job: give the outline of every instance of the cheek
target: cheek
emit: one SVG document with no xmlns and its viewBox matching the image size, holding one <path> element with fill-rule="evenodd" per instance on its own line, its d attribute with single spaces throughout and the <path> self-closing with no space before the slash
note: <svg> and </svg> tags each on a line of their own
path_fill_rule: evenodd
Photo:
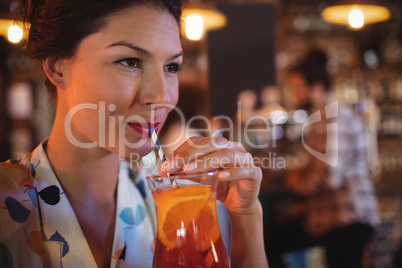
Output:
<svg viewBox="0 0 402 268">
<path fill-rule="evenodd" d="M 179 96 L 178 92 L 179 92 L 178 88 L 178 84 L 177 84 L 173 86 L 169 89 L 170 100 L 170 104 L 174 106 L 176 106 L 179 98 Z"/>
<path fill-rule="evenodd" d="M 127 110 L 135 97 L 136 93 L 136 82 L 134 78 L 124 79 L 105 73 L 101 75 L 88 74 L 86 78 L 76 79 L 76 82 L 71 89 L 71 93 L 69 93 L 69 101 L 68 105 L 70 109 L 76 105 L 89 103 L 98 105 L 98 106 L 104 103 L 106 111 L 108 112 L 109 107 L 114 106 L 113 112 L 117 114 L 122 113 Z"/>
<path fill-rule="evenodd" d="M 70 116 L 72 116 L 71 125 L 77 134 L 85 137 L 92 141 L 98 141 L 102 135 L 108 140 L 113 131 L 113 136 L 118 137 L 119 129 L 119 116 L 124 116 L 126 111 L 130 105 L 131 101 L 131 94 L 125 93 L 129 90 L 121 90 L 124 86 L 121 82 L 117 81 L 112 82 L 107 79 L 101 78 L 97 80 L 83 79 L 77 82 L 71 90 L 71 93 L 68 97 L 68 108 Z M 116 94 L 118 88 L 122 91 Z"/>
<path fill-rule="evenodd" d="M 73 119 L 73 123 L 83 130 L 87 130 L 85 132 L 92 136 L 91 134 L 96 133 L 98 132 L 99 124 L 99 105 L 95 110 L 95 104 L 94 107 L 90 109 L 84 109 L 76 114 Z"/>
<path fill-rule="evenodd" d="M 178 102 L 179 95 L 177 93 L 174 95 L 172 95 L 171 100 L 171 105 L 176 106 Z"/>
</svg>

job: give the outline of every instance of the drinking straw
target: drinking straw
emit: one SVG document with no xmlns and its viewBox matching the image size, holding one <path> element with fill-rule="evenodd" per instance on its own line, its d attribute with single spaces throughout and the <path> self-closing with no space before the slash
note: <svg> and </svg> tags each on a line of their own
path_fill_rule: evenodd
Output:
<svg viewBox="0 0 402 268">
<path fill-rule="evenodd" d="M 153 128 L 149 128 L 149 131 L 151 135 L 152 140 L 155 146 L 158 153 L 159 157 L 162 162 L 166 161 L 166 157 L 164 153 L 161 145 L 159 141 L 156 133 L 154 129 Z"/>
<path fill-rule="evenodd" d="M 155 146 L 158 153 L 160 159 L 162 163 L 165 161 L 166 161 L 166 157 L 164 153 L 161 145 L 159 141 L 156 133 L 154 129 L 155 128 L 149 128 L 149 132 L 151 135 L 152 140 Z M 174 187 L 172 188 L 176 188 L 178 187 L 177 183 L 175 179 L 170 179 L 171 185 Z M 167 175 L 170 176 L 169 172 Z"/>
</svg>

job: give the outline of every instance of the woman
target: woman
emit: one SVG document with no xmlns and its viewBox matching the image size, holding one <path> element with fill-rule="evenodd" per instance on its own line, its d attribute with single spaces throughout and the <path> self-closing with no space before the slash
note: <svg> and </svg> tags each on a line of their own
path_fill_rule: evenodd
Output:
<svg viewBox="0 0 402 268">
<path fill-rule="evenodd" d="M 142 156 L 150 152 L 154 147 L 147 128 L 161 128 L 171 107 L 178 101 L 178 82 L 177 73 L 182 62 L 182 52 L 179 33 L 181 10 L 181 1 L 165 0 L 140 0 L 96 1 L 68 0 L 62 1 L 43 0 L 39 1 L 21 1 L 20 7 L 25 18 L 31 25 L 27 49 L 31 58 L 41 61 L 48 80 L 47 85 L 56 106 L 56 117 L 50 137 L 18 162 L 9 161 L 0 165 L 0 198 L 2 207 L 0 219 L 0 242 L 2 267 L 13 263 L 15 267 L 115 267 L 150 267 L 152 262 L 152 245 L 154 237 L 148 203 L 150 197 L 143 189 L 143 179 L 129 180 L 131 173 L 125 164 L 119 161 L 120 157 L 127 158 L 134 154 Z M 252 164 L 252 159 L 243 148 L 225 140 L 204 138 L 188 141 L 173 153 L 160 169 L 160 173 L 173 173 L 182 169 L 187 173 L 196 173 L 211 170 L 206 157 L 227 158 L 234 162 L 234 156 L 244 158 L 249 165 L 239 167 L 228 165 L 219 173 L 219 178 L 229 186 L 226 196 L 222 199 L 228 210 L 232 224 L 232 265 L 242 267 L 267 267 L 262 238 L 262 209 L 257 199 L 262 172 Z M 135 209 L 134 214 L 122 214 L 122 209 Z M 126 218 L 131 215 L 133 222 Z"/>
</svg>

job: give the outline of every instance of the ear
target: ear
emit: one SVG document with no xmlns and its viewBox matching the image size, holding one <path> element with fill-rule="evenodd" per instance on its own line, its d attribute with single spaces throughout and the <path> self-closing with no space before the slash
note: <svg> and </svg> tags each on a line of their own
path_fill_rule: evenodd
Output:
<svg viewBox="0 0 402 268">
<path fill-rule="evenodd" d="M 44 70 L 48 78 L 56 87 L 64 89 L 66 88 L 66 61 L 67 60 L 56 57 L 48 57 L 42 61 L 43 67 Z"/>
</svg>

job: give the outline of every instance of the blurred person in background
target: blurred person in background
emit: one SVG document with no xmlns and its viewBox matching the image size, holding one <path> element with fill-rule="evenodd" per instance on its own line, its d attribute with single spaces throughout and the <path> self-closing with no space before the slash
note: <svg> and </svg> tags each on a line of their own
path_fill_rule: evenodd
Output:
<svg viewBox="0 0 402 268">
<path fill-rule="evenodd" d="M 238 94 L 237 100 L 238 110 L 234 117 L 234 118 L 242 123 L 246 123 L 252 116 L 254 116 L 256 111 L 255 108 L 257 100 L 257 96 L 256 92 L 252 89 L 246 89 L 242 91 Z"/>
<path fill-rule="evenodd" d="M 267 248 L 268 259 L 271 267 L 285 267 L 283 260 L 283 254 L 315 246 L 322 246 L 325 250 L 326 263 L 329 268 L 355 268 L 362 267 L 363 257 L 374 233 L 374 227 L 379 221 L 376 199 L 371 181 L 369 180 L 363 124 L 351 108 L 345 104 L 332 98 L 330 91 L 330 76 L 326 68 L 327 59 L 326 54 L 319 50 L 311 50 L 301 63 L 291 69 L 288 75 L 288 84 L 293 88 L 295 101 L 299 109 L 306 109 L 310 115 L 310 119 L 318 118 L 304 129 L 304 146 L 308 151 L 308 163 L 302 170 L 291 170 L 285 177 L 285 189 L 296 199 L 294 213 L 287 221 L 271 228 L 268 233 Z"/>
</svg>

